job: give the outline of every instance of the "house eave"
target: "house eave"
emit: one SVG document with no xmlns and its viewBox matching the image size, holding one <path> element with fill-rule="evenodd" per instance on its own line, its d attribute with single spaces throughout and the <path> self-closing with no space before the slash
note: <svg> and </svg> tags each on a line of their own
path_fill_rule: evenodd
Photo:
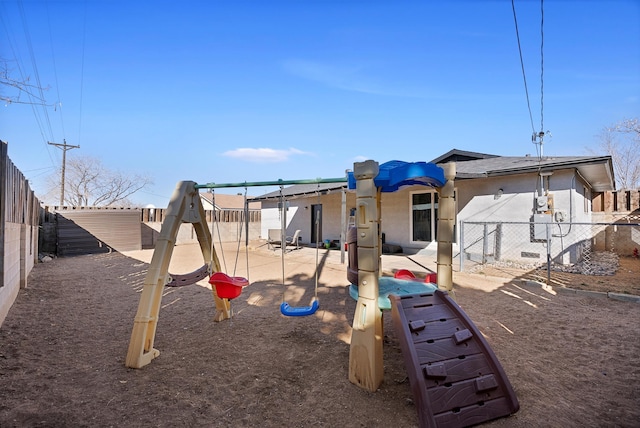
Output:
<svg viewBox="0 0 640 428">
<path fill-rule="evenodd" d="M 323 188 L 312 190 L 296 190 L 304 187 L 295 185 L 284 189 L 282 197 L 287 200 L 293 200 L 301 198 L 307 198 L 311 196 L 319 196 L 345 191 L 347 190 L 347 184 L 342 184 L 337 186 L 326 186 Z M 248 199 L 250 202 L 279 201 L 281 197 L 279 191 L 275 191 L 264 195 Z"/>
<path fill-rule="evenodd" d="M 456 180 L 476 179 L 492 177 L 501 177 L 513 175 L 549 172 L 572 169 L 578 172 L 579 174 L 594 191 L 599 192 L 615 190 L 615 180 L 613 174 L 612 161 L 610 156 L 602 156 L 600 157 L 591 157 L 562 159 L 554 158 L 548 158 L 541 161 L 525 158 L 513 158 L 512 162 L 518 162 L 517 166 L 509 166 L 491 169 L 473 171 L 474 168 L 459 168 L 464 170 L 456 173 Z M 469 166 L 475 161 L 469 161 Z M 461 165 L 466 162 L 460 162 Z"/>
</svg>

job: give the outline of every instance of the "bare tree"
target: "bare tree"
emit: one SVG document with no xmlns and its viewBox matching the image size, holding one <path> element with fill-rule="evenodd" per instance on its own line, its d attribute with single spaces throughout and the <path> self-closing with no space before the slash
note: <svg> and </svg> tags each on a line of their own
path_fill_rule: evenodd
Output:
<svg viewBox="0 0 640 428">
<path fill-rule="evenodd" d="M 637 117 L 633 119 L 625 119 L 610 126 L 605 127 L 599 136 L 600 138 L 600 149 L 612 156 L 613 166 L 618 190 L 636 189 L 640 188 L 640 124 Z"/>
<path fill-rule="evenodd" d="M 46 101 L 42 96 L 42 91 L 49 88 L 42 88 L 36 85 L 31 84 L 29 78 L 21 79 L 17 79 L 12 76 L 12 71 L 9 67 L 7 59 L 0 58 L 0 101 L 6 104 L 16 103 L 25 104 L 46 105 Z M 26 95 L 27 99 L 26 102 L 21 95 Z M 10 94 L 4 93 L 8 88 Z"/>
<path fill-rule="evenodd" d="M 67 205 L 80 207 L 117 206 L 132 206 L 128 198 L 139 190 L 152 183 L 149 177 L 137 175 L 129 175 L 106 168 L 99 159 L 87 156 L 79 156 L 67 160 L 65 180 L 65 191 L 64 200 Z M 59 185 L 59 177 L 52 181 Z"/>
</svg>

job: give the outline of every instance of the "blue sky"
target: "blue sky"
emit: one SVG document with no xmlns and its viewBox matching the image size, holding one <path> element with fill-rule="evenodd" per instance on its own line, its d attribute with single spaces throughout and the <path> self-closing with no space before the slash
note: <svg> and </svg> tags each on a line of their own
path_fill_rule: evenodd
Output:
<svg viewBox="0 0 640 428">
<path fill-rule="evenodd" d="M 541 92 L 541 1 L 515 1 L 533 124 L 527 106 L 511 1 L 383 1 L 379 0 L 233 1 L 82 1 L 0 0 L 0 55 L 12 70 L 43 86 L 48 108 L 16 103 L 1 106 L 0 139 L 9 143 L 9 156 L 30 181 L 37 195 L 43 198 L 48 179 L 59 170 L 62 153 L 46 141 L 82 146 L 67 155 L 98 157 L 108 169 L 152 177 L 154 184 L 131 198 L 138 205 L 166 206 L 178 180 L 221 183 L 342 177 L 359 159 L 428 161 L 454 148 L 503 155 L 537 154 L 531 132 L 551 131 L 544 145 L 544 155 L 586 155 L 598 150 L 598 134 L 607 125 L 640 115 L 640 1 L 544 1 L 544 88 Z M 273 188 L 251 188 L 248 193 L 256 196 Z M 2 95 L 16 95 L 4 86 Z"/>
</svg>

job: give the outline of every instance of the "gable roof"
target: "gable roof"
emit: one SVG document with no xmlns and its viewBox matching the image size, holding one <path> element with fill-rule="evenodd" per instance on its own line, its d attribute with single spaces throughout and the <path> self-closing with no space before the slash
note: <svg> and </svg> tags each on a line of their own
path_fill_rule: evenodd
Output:
<svg viewBox="0 0 640 428">
<path fill-rule="evenodd" d="M 329 183 L 307 184 L 297 184 L 292 186 L 286 187 L 282 189 L 282 196 L 286 199 L 304 198 L 310 196 L 319 194 L 324 195 L 345 189 L 347 188 L 347 180 L 346 177 L 344 183 Z M 276 191 L 249 199 L 252 201 L 267 201 L 280 199 L 280 190 L 276 190 Z"/>
<path fill-rule="evenodd" d="M 282 189 L 282 196 L 286 199 L 293 199 L 301 197 L 306 197 L 319 194 L 323 195 L 342 190 L 347 188 L 347 178 L 345 177 L 344 183 L 326 183 L 293 185 Z M 256 197 L 250 198 L 250 201 L 257 201 L 276 200 L 280 198 L 280 190 L 279 190 Z"/>
<path fill-rule="evenodd" d="M 498 155 L 479 153 L 477 152 L 465 151 L 457 149 L 453 149 L 448 152 L 438 157 L 431 161 L 431 163 L 438 164 L 442 163 L 455 162 L 462 162 L 466 161 L 482 159 L 499 157 Z"/>
<path fill-rule="evenodd" d="M 511 156 L 492 156 L 468 161 L 456 162 L 456 179 L 467 179 L 491 177 L 538 172 L 547 172 L 565 169 L 575 169 L 596 192 L 615 190 L 615 183 L 611 156 L 570 156 L 548 157 L 541 158 L 530 156 L 515 157 Z"/>
<path fill-rule="evenodd" d="M 592 188 L 596 192 L 615 190 L 615 183 L 612 160 L 611 156 L 560 156 L 539 158 L 534 156 L 504 156 L 453 149 L 429 162 L 439 165 L 451 162 L 456 162 L 456 180 L 492 177 L 541 172 L 547 172 L 565 169 L 575 169 Z M 283 189 L 283 198 L 292 199 L 318 194 L 326 194 L 348 188 L 346 177 L 344 183 L 303 184 L 290 186 Z M 250 201 L 276 200 L 280 198 L 280 190 L 257 197 L 249 198 Z"/>
</svg>

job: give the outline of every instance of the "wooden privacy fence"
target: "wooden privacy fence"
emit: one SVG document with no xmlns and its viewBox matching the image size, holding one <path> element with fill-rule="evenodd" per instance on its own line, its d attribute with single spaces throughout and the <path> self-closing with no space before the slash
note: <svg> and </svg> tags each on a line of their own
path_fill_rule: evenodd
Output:
<svg viewBox="0 0 640 428">
<path fill-rule="evenodd" d="M 27 278 L 37 259 L 38 251 L 38 228 L 40 209 L 40 203 L 23 175 L 8 157 L 8 144 L 0 140 L 0 325 L 18 294 L 19 288 L 27 286 Z"/>
<path fill-rule="evenodd" d="M 54 207 L 52 212 L 50 207 L 45 207 L 45 214 L 43 222 L 43 232 L 46 237 L 46 242 L 43 238 L 43 248 L 51 249 L 59 256 L 66 256 L 82 254 L 93 254 L 114 251 L 133 251 L 141 249 L 141 220 L 140 209 L 96 207 Z M 50 245 L 51 239 L 55 239 L 55 245 Z"/>
<path fill-rule="evenodd" d="M 114 251 L 128 251 L 153 248 L 158 238 L 167 209 L 149 208 L 79 207 L 45 206 L 43 210 L 42 221 L 42 251 L 63 256 Z M 206 220 L 210 225 L 215 215 L 215 239 L 225 242 L 236 241 L 246 234 L 245 210 L 229 209 L 227 210 L 205 211 Z M 259 237 L 261 215 L 260 210 L 249 210 L 248 214 L 249 236 L 251 240 Z M 185 223 L 180 226 L 176 244 L 198 242 L 191 223 Z"/>
<path fill-rule="evenodd" d="M 249 210 L 247 215 L 243 209 L 223 209 L 214 211 L 210 210 L 205 211 L 206 222 L 212 227 L 215 241 L 230 242 L 235 242 L 246 236 L 246 227 L 248 224 L 249 239 L 252 240 L 260 238 L 261 211 L 253 209 Z M 142 211 L 142 248 L 150 248 L 154 246 L 157 239 L 166 213 L 166 209 L 150 208 L 144 208 Z M 180 244 L 197 242 L 197 238 L 191 224 L 181 224 L 178 234 L 176 243 Z"/>
<path fill-rule="evenodd" d="M 629 190 L 609 191 L 595 194 L 592 200 L 592 208 L 593 212 L 615 213 L 620 212 L 630 212 L 640 210 L 640 189 L 633 190 Z"/>
<path fill-rule="evenodd" d="M 241 209 L 224 209 L 215 211 L 215 221 L 218 222 L 228 223 L 243 222 L 245 221 L 245 212 Z M 162 222 L 166 213 L 166 209 L 154 208 L 142 208 L 142 222 L 145 223 Z M 261 210 L 251 209 L 248 212 L 248 222 L 252 223 L 261 222 Z M 209 210 L 205 210 L 206 221 L 210 223 L 214 217 L 214 211 Z"/>
</svg>

